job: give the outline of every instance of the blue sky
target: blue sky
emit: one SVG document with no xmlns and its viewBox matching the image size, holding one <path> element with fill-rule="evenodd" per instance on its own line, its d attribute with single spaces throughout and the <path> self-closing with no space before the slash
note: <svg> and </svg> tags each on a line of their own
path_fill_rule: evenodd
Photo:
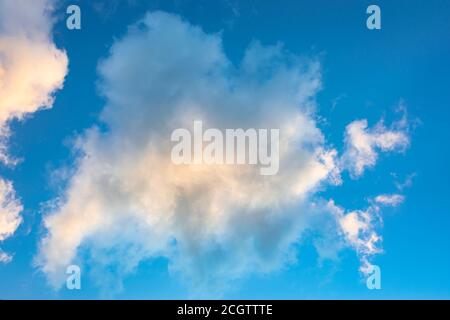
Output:
<svg viewBox="0 0 450 320">
<path fill-rule="evenodd" d="M 0 264 L 0 298 L 9 299 L 139 298 L 152 299 L 201 297 L 299 299 L 449 298 L 450 280 L 450 207 L 448 203 L 450 173 L 448 168 L 450 128 L 447 124 L 449 117 L 450 32 L 449 7 L 447 1 L 375 1 L 381 8 L 382 30 L 367 30 L 366 23 L 368 1 L 137 1 L 75 1 L 82 10 L 82 30 L 67 30 L 65 23 L 67 2 L 57 2 L 53 14 L 56 19 L 51 32 L 52 41 L 68 55 L 68 68 L 63 87 L 53 93 L 55 99 L 51 108 L 36 111 L 19 120 L 13 116 L 6 121 L 12 135 L 8 139 L 8 154 L 23 160 L 14 166 L 0 165 L 0 176 L 13 184 L 16 196 L 22 205 L 22 222 L 12 235 L 0 242 L 0 249 L 12 256 L 11 262 Z M 161 40 L 170 44 L 138 44 L 150 49 L 170 47 L 181 52 L 192 44 L 186 41 L 196 36 L 189 26 L 199 26 L 207 39 L 221 39 L 222 54 L 238 71 L 249 45 L 257 40 L 263 48 L 282 43 L 284 52 L 300 57 L 308 65 L 319 62 L 321 71 L 312 72 L 311 78 L 320 77 L 321 88 L 311 89 L 315 110 L 312 118 L 326 141 L 324 147 L 337 150 L 344 164 L 339 168 L 342 184 L 335 185 L 322 181 L 308 195 L 307 202 L 284 210 L 303 213 L 313 203 L 324 203 L 332 199 L 345 215 L 357 210 L 380 213 L 383 221 L 376 226 L 376 234 L 382 237 L 378 254 L 360 254 L 350 239 L 345 239 L 345 229 L 324 230 L 323 225 L 332 219 L 307 220 L 307 225 L 289 244 L 289 254 L 293 261 L 281 262 L 277 252 L 272 260 L 266 260 L 264 246 L 244 271 L 222 276 L 212 270 L 222 263 L 220 252 L 208 249 L 188 267 L 161 247 L 152 254 L 145 240 L 127 237 L 132 228 L 124 226 L 123 234 L 114 227 L 84 234 L 70 262 L 82 264 L 82 290 L 72 290 L 52 285 L 51 259 L 42 242 L 46 238 L 57 247 L 58 240 L 49 236 L 49 229 L 56 234 L 61 226 L 47 227 L 44 220 L 51 215 L 67 219 L 71 217 L 67 208 L 53 201 L 62 198 L 76 208 L 82 200 L 79 190 L 69 184 L 78 177 L 81 181 L 99 168 L 98 164 L 81 163 L 73 141 L 82 136 L 82 149 L 96 160 L 117 153 L 120 163 L 140 157 L 140 153 L 126 157 L 116 149 L 110 150 L 107 145 L 121 144 L 119 138 L 130 131 L 117 106 L 116 96 L 136 87 L 126 98 L 135 101 L 134 93 L 161 102 L 153 93 L 141 93 L 141 84 L 166 81 L 161 87 L 170 87 L 174 77 L 152 78 L 151 74 L 139 73 L 136 84 L 120 63 L 135 59 L 144 64 L 156 57 L 150 52 L 127 51 L 128 27 L 144 17 L 146 12 L 164 11 L 171 17 L 178 16 L 188 31 L 181 38 L 171 37 L 170 28 L 161 36 L 156 32 L 143 40 L 138 36 L 137 41 Z M 348 124 L 365 118 L 372 129 L 384 118 L 385 128 L 366 132 L 373 135 L 391 132 L 405 134 L 410 142 L 403 146 L 400 142 L 385 150 L 377 149 L 376 164 L 365 166 L 362 174 L 356 176 L 345 155 L 350 147 L 344 138 Z M 360 266 L 366 256 L 382 270 L 382 290 L 368 290 Z M 343 237 L 341 246 L 324 243 L 335 256 L 331 259 L 321 256 L 315 246 L 317 239 L 327 238 L 334 231 Z M 378 207 L 374 199 L 381 194 L 388 195 L 398 194 L 405 198 L 399 205 Z M 147 253 L 120 256 L 129 241 Z M 148 119 L 150 126 L 166 115 L 155 105 Z M 241 264 L 240 256 L 231 254 L 230 260 L 223 260 L 226 268 Z M 101 217 L 106 219 L 116 208 L 102 202 Z M 97 125 L 100 132 L 115 132 L 104 138 L 85 132 Z M 198 278 L 196 266 L 204 263 L 205 280 Z M 134 259 L 138 261 L 129 271 L 122 260 Z M 178 20 L 159 18 L 169 27 L 178 25 Z M 236 75 L 237 87 L 242 86 L 242 95 L 247 94 L 245 83 Z M 131 107 L 130 118 L 137 120 L 140 109 Z M 185 261 L 190 261 L 192 251 L 179 253 Z M 190 240 L 183 235 L 172 240 L 177 244 Z M 123 168 L 113 161 L 111 175 Z M 230 107 L 237 121 L 241 121 L 239 110 Z M 269 226 L 264 231 L 270 237 L 276 230 Z M 228 230 L 233 236 L 241 230 L 231 226 Z M 182 211 L 189 215 L 196 213 L 190 206 Z M 204 37 L 199 35 L 198 46 L 204 45 Z M 130 140 L 139 140 L 138 129 Z M 199 294 L 197 283 L 204 289 L 205 294 Z M 396 112 L 400 104 L 408 111 Z M 110 50 L 113 43 L 119 43 L 117 50 Z M 58 178 L 62 173 L 69 172 L 68 177 Z M 266 98 L 276 101 L 278 94 Z M 163 201 L 149 197 L 152 203 Z M 256 86 L 256 93 L 265 91 Z"/>
</svg>

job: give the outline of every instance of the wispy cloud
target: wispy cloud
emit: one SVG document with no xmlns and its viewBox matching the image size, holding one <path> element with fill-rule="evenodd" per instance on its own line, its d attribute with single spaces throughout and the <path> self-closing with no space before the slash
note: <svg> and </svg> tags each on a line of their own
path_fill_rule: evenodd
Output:
<svg viewBox="0 0 450 320">
<path fill-rule="evenodd" d="M 408 121 L 405 115 L 398 121 L 392 123 L 390 127 L 386 127 L 382 119 L 374 127 L 370 128 L 366 119 L 358 120 L 351 123 L 347 126 L 345 135 L 346 149 L 342 159 L 343 167 L 349 170 L 354 177 L 361 176 L 366 168 L 373 167 L 376 163 L 380 152 L 400 152 L 406 149 L 410 143 L 410 138 L 408 132 Z"/>
<path fill-rule="evenodd" d="M 399 194 L 383 194 L 375 197 L 375 199 L 374 199 L 376 203 L 386 206 L 391 206 L 395 207 L 402 203 L 404 200 L 404 196 Z"/>
<path fill-rule="evenodd" d="M 333 200 L 330 200 L 327 205 L 327 208 L 331 214 L 333 214 L 336 219 L 347 244 L 355 249 L 361 261 L 361 272 L 366 273 L 372 256 L 381 252 L 381 243 L 382 239 L 377 230 L 382 221 L 379 212 L 379 207 L 374 206 L 370 206 L 363 210 L 355 210 L 347 211 L 343 208 L 335 204 Z"/>
<path fill-rule="evenodd" d="M 20 224 L 22 220 L 20 213 L 22 210 L 22 206 L 20 202 L 16 197 L 14 190 L 11 183 L 0 178 L 0 243 L 14 234 Z M 12 256 L 4 252 L 0 249 L 0 262 L 6 263 L 11 261 Z"/>
</svg>

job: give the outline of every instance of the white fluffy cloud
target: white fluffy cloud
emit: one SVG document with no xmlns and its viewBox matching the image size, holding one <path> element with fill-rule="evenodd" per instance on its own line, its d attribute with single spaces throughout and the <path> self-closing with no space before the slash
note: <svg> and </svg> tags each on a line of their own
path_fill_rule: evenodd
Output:
<svg viewBox="0 0 450 320">
<path fill-rule="evenodd" d="M 313 118 L 314 97 L 320 86 L 319 65 L 313 61 L 302 63 L 299 58 L 287 56 L 281 47 L 263 47 L 255 42 L 249 47 L 240 66 L 236 68 L 224 56 L 219 35 L 209 35 L 171 15 L 159 12 L 151 14 L 130 29 L 127 35 L 113 46 L 109 57 L 100 64 L 99 71 L 102 77 L 102 90 L 108 101 L 101 117 L 110 129 L 103 133 L 93 127 L 77 144 L 84 155 L 78 161 L 76 171 L 58 206 L 44 221 L 49 234 L 43 241 L 39 259 L 43 269 L 54 280 L 75 257 L 83 245 L 94 251 L 93 258 L 100 265 L 111 258 L 104 255 L 111 248 L 121 251 L 126 271 L 142 259 L 160 256 L 168 257 L 171 268 L 192 280 L 203 274 L 212 274 L 230 279 L 250 270 L 270 271 L 288 261 L 290 248 L 304 227 L 306 214 L 299 208 L 303 200 L 322 183 L 336 177 L 335 150 L 325 148 L 323 137 Z M 170 161 L 171 131 L 180 127 L 190 128 L 195 119 L 202 119 L 205 126 L 217 128 L 280 128 L 281 168 L 277 176 L 260 176 L 258 168 L 251 166 L 206 165 L 176 166 Z"/>
<path fill-rule="evenodd" d="M 305 229 L 310 227 L 311 216 L 325 210 L 315 207 L 313 199 L 315 192 L 329 184 L 341 184 L 337 152 L 328 146 L 315 121 L 315 96 L 321 85 L 320 66 L 315 60 L 306 60 L 285 52 L 282 46 L 263 47 L 257 41 L 249 46 L 240 65 L 234 66 L 223 53 L 220 35 L 208 34 L 173 15 L 155 11 L 129 29 L 127 34 L 113 45 L 107 58 L 100 63 L 101 90 L 108 101 L 100 117 L 108 129 L 90 128 L 75 144 L 80 154 L 67 187 L 44 220 L 47 234 L 42 241 L 37 261 L 54 285 L 59 286 L 63 280 L 65 268 L 75 261 L 82 263 L 86 255 L 94 269 L 114 265 L 118 273 L 130 272 L 141 260 L 157 257 L 167 257 L 172 271 L 188 279 L 192 288 L 202 291 L 206 283 L 219 285 L 250 272 L 270 272 L 295 258 L 293 248 Z M 174 165 L 170 158 L 172 144 L 169 136 L 175 128 L 191 128 L 194 120 L 202 120 L 206 127 L 220 128 L 280 128 L 280 170 L 276 176 L 260 176 L 258 167 L 221 165 Z M 361 213 L 338 218 L 349 241 L 367 240 L 371 221 Z"/>
<path fill-rule="evenodd" d="M 390 151 L 403 151 L 410 143 L 405 115 L 401 120 L 392 124 L 391 128 L 387 128 L 382 121 L 378 122 L 373 128 L 368 128 L 368 123 L 366 119 L 354 121 L 347 126 L 345 135 L 346 149 L 343 159 L 344 165 L 354 176 L 358 176 L 362 175 L 365 169 L 369 167 L 373 167 L 376 163 L 379 151 L 385 152 Z"/>
<path fill-rule="evenodd" d="M 56 47 L 51 38 L 52 19 L 49 15 L 52 9 L 53 1 L 47 0 L 0 0 L 0 126 L 5 127 L 8 121 L 14 118 L 21 119 L 26 115 L 34 112 L 41 108 L 50 108 L 53 103 L 53 93 L 62 87 L 67 70 L 68 59 L 65 53 Z M 9 159 L 3 143 L 1 157 L 4 162 L 8 163 Z M 2 129 L 2 139 L 10 132 L 6 129 Z"/>
<path fill-rule="evenodd" d="M 52 9 L 52 0 L 0 0 L 0 161 L 8 165 L 13 165 L 16 161 L 10 157 L 7 148 L 7 143 L 10 133 L 8 122 L 12 119 L 21 119 L 26 115 L 36 111 L 41 108 L 48 108 L 52 106 L 53 100 L 53 93 L 62 86 L 67 70 L 68 61 L 65 52 L 57 49 L 51 38 L 52 19 L 49 15 Z M 21 210 L 21 205 L 14 197 L 14 191 L 11 183 L 0 178 L 0 241 L 4 240 L 14 233 L 21 221 L 19 214 Z M 11 256 L 0 250 L 0 262 L 7 262 L 11 261 Z"/>
</svg>

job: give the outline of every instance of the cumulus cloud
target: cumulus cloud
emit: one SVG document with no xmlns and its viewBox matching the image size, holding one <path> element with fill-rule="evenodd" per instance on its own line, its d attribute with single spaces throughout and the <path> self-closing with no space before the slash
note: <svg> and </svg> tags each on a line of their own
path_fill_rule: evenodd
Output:
<svg viewBox="0 0 450 320">
<path fill-rule="evenodd" d="M 113 45 L 108 56 L 99 64 L 100 88 L 107 102 L 101 116 L 102 128 L 92 127 L 79 138 L 75 145 L 78 156 L 67 186 L 45 218 L 46 235 L 41 242 L 37 263 L 57 288 L 63 282 L 65 267 L 74 262 L 90 261 L 90 268 L 114 269 L 121 275 L 131 271 L 143 260 L 158 257 L 167 258 L 172 272 L 188 280 L 192 287 L 203 293 L 212 286 L 222 288 L 225 283 L 251 272 L 269 272 L 295 260 L 294 248 L 306 228 L 311 227 L 325 207 L 312 201 L 315 193 L 330 184 L 341 184 L 338 152 L 328 145 L 316 123 L 315 112 L 315 97 L 321 85 L 320 65 L 317 61 L 296 56 L 285 51 L 282 45 L 264 47 L 257 42 L 250 44 L 241 63 L 234 66 L 224 55 L 220 34 L 207 34 L 176 16 L 161 12 L 153 12 L 129 28 L 127 34 Z M 276 176 L 261 176 L 258 167 L 247 165 L 176 165 L 171 162 L 171 132 L 178 128 L 192 129 L 194 120 L 202 120 L 205 127 L 222 129 L 231 128 L 275 128 L 280 130 L 280 169 Z M 359 211 L 346 216 L 343 212 L 325 215 L 342 226 L 347 240 L 355 243 L 360 252 L 375 250 L 376 239 L 370 239 L 372 218 Z"/>
<path fill-rule="evenodd" d="M 53 103 L 53 93 L 62 86 L 67 69 L 67 58 L 66 53 L 56 48 L 50 36 L 52 24 L 50 13 L 52 9 L 52 0 L 0 0 L 0 160 L 3 164 L 14 165 L 17 160 L 10 157 L 7 146 L 10 133 L 8 122 L 13 119 L 19 119 L 42 108 L 50 108 Z M 11 183 L 0 178 L 0 241 L 4 240 L 14 233 L 21 221 L 19 214 L 22 209 L 20 202 L 15 199 L 14 190 Z M 0 250 L 0 262 L 10 262 L 13 257 Z"/>
<path fill-rule="evenodd" d="M 314 97 L 321 84 L 319 63 L 284 54 L 282 46 L 264 47 L 256 42 L 250 45 L 241 64 L 237 68 L 224 56 L 220 35 L 210 35 L 172 15 L 158 12 L 150 14 L 131 28 L 124 38 L 113 45 L 109 57 L 100 64 L 101 88 L 108 101 L 101 117 L 108 127 L 106 133 L 92 127 L 76 144 L 83 156 L 78 159 L 76 171 L 54 211 L 44 220 L 49 235 L 43 240 L 39 260 L 43 269 L 53 280 L 76 256 L 78 250 L 88 247 L 99 265 L 112 258 L 104 253 L 111 248 L 121 251 L 125 270 L 132 269 L 141 259 L 162 256 L 170 260 L 172 270 L 193 280 L 204 274 L 212 274 L 229 279 L 251 270 L 268 271 L 275 269 L 291 258 L 289 252 L 305 224 L 300 205 L 308 195 L 326 181 L 337 181 L 335 150 L 326 148 L 323 136 L 314 121 Z M 255 166 L 203 165 L 173 165 L 170 158 L 171 148 L 170 133 L 177 128 L 191 128 L 195 119 L 202 119 L 205 127 L 223 128 L 280 128 L 280 172 L 274 176 L 261 176 Z"/>
<path fill-rule="evenodd" d="M 408 123 L 405 115 L 400 121 L 395 122 L 388 128 L 385 126 L 383 121 L 379 121 L 373 128 L 368 128 L 368 122 L 366 119 L 354 121 L 347 126 L 345 134 L 346 150 L 343 156 L 343 166 L 349 170 L 354 177 L 361 176 L 366 168 L 373 167 L 376 163 L 380 151 L 385 152 L 394 151 L 399 152 L 404 150 L 409 146 L 410 140 L 408 133 Z"/>
<path fill-rule="evenodd" d="M 2 143 L 0 157 L 3 162 L 11 164 L 13 160 L 8 156 L 4 140 L 9 136 L 9 130 L 4 128 L 12 118 L 21 119 L 26 115 L 34 112 L 41 108 L 50 108 L 53 103 L 53 95 L 56 90 L 61 88 L 67 71 L 68 60 L 66 54 L 55 46 L 51 38 L 52 20 L 50 16 L 53 1 L 47 0 L 0 0 L 0 120 Z"/>
</svg>

